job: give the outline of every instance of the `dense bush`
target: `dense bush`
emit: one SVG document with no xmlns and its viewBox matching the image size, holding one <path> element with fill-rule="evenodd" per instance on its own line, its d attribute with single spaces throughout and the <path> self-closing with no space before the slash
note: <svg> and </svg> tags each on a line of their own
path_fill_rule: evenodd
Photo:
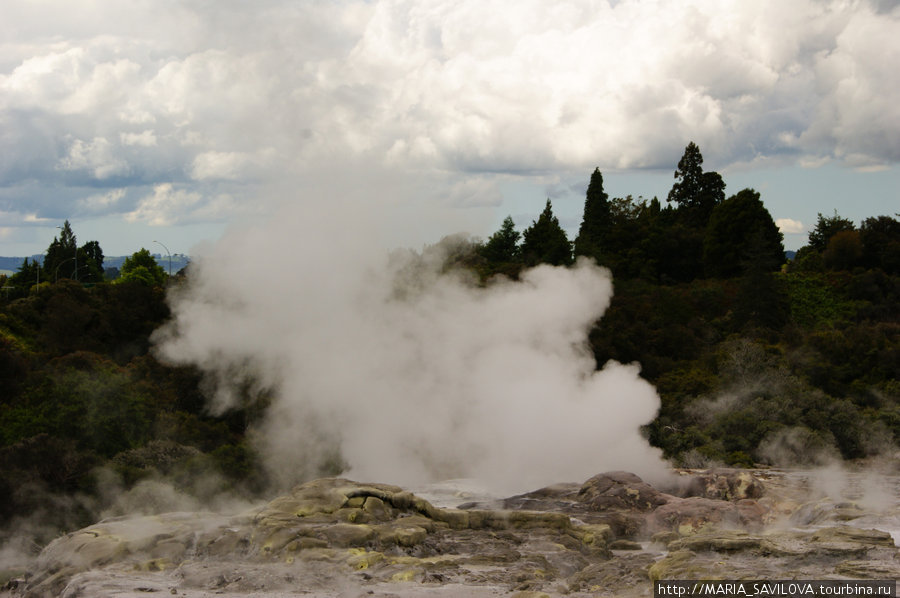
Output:
<svg viewBox="0 0 900 598">
<path fill-rule="evenodd" d="M 0 304 L 0 531 L 5 523 L 27 521 L 29 528 L 40 519 L 41 541 L 51 539 L 59 530 L 87 524 L 114 500 L 113 486 L 123 491 L 143 480 L 166 480 L 181 492 L 209 492 L 211 488 L 262 489 L 265 479 L 243 437 L 252 415 L 238 412 L 219 419 L 207 415 L 201 387 L 202 375 L 196 369 L 163 365 L 150 354 L 150 334 L 169 317 L 163 288 L 128 282 L 87 287 L 68 279 L 32 289 L 30 294 Z M 215 472 L 224 482 L 199 485 L 203 472 Z"/>
</svg>

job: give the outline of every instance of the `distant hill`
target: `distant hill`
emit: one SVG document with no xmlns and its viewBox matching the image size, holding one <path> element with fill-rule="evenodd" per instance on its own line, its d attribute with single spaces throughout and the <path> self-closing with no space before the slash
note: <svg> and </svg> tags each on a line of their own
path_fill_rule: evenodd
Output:
<svg viewBox="0 0 900 598">
<path fill-rule="evenodd" d="M 173 254 L 171 257 L 171 274 L 175 274 L 190 263 L 190 257 L 183 254 Z M 104 269 L 111 268 L 119 268 L 129 256 L 111 256 L 104 258 Z M 169 268 L 169 256 L 165 256 L 158 254 L 152 254 L 158 264 L 168 272 Z"/>
<path fill-rule="evenodd" d="M 24 257 L 4 257 L 0 256 L 0 274 L 5 273 L 9 275 L 13 274 L 19 269 L 26 258 Z M 190 257 L 183 254 L 173 254 L 171 257 L 171 273 L 174 274 L 186 266 L 190 261 Z M 105 256 L 103 264 L 105 270 L 113 268 L 119 269 L 124 262 L 129 256 Z M 169 256 L 163 256 L 159 254 L 152 254 L 158 264 L 168 272 L 170 267 Z M 43 264 L 43 255 L 38 254 L 27 257 L 31 261 L 35 260 Z"/>
<path fill-rule="evenodd" d="M 25 258 L 23 257 L 0 257 L 0 271 L 9 271 L 13 272 L 17 271 L 22 264 Z M 38 261 L 42 261 L 40 256 L 29 256 L 28 260 L 38 259 Z"/>
</svg>

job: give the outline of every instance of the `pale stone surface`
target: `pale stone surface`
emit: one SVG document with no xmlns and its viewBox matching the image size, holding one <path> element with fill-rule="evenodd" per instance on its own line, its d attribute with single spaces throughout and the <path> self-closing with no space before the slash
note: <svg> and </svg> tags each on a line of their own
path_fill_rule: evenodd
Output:
<svg viewBox="0 0 900 598">
<path fill-rule="evenodd" d="M 684 473 L 689 478 L 676 496 L 659 491 L 626 471 L 597 475 L 583 484 L 559 484 L 505 500 L 470 504 L 462 508 L 441 508 L 399 487 L 383 484 L 363 484 L 334 478 L 311 481 L 253 510 L 236 515 L 181 513 L 107 520 L 59 538 L 46 547 L 27 576 L 10 582 L 7 595 L 38 597 L 49 596 L 141 596 L 154 592 L 190 597 L 245 596 L 268 598 L 281 595 L 332 596 L 545 596 L 651 595 L 653 579 L 731 578 L 736 579 L 900 578 L 900 555 L 890 532 L 875 527 L 897 515 L 895 503 L 887 517 L 845 501 L 804 501 L 788 477 L 766 472 L 721 471 Z"/>
</svg>

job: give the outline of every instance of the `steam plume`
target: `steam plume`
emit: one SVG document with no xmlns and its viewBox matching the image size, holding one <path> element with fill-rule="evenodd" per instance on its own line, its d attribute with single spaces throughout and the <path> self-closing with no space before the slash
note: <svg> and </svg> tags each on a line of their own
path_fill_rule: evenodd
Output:
<svg viewBox="0 0 900 598">
<path fill-rule="evenodd" d="M 587 332 L 608 306 L 613 290 L 609 272 L 583 260 L 570 269 L 541 266 L 525 272 L 520 282 L 501 282 L 481 289 L 454 275 L 438 274 L 440 256 L 403 251 L 385 252 L 374 231 L 384 230 L 375 213 L 360 215 L 356 205 L 357 219 L 348 222 L 349 211 L 334 209 L 313 218 L 294 208 L 267 224 L 232 232 L 198 258 L 188 287 L 172 297 L 173 322 L 156 336 L 161 356 L 175 362 L 199 364 L 216 384 L 210 407 L 219 412 L 235 406 L 240 397 L 237 388 L 270 392 L 272 402 L 255 436 L 271 471 L 283 485 L 318 474 L 323 462 L 340 457 L 349 467 L 346 476 L 406 485 L 454 477 L 473 477 L 502 491 L 518 491 L 560 481 L 579 481 L 606 469 L 627 469 L 652 478 L 664 475 L 660 455 L 639 435 L 639 426 L 653 418 L 660 403 L 654 389 L 638 376 L 638 366 L 610 363 L 598 372 L 587 344 Z"/>
</svg>

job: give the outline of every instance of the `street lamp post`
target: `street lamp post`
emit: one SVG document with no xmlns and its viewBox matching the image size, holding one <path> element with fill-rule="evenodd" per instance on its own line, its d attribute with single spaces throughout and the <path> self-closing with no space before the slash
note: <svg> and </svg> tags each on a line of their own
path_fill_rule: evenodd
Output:
<svg viewBox="0 0 900 598">
<path fill-rule="evenodd" d="M 74 274 L 76 282 L 77 280 L 77 256 L 74 258 L 68 258 L 64 260 L 58 264 L 55 271 L 54 282 L 58 282 L 58 273 L 60 266 L 72 260 L 76 260 L 76 270 Z"/>
<path fill-rule="evenodd" d="M 156 243 L 160 245 L 166 250 L 168 257 L 168 272 L 170 278 L 171 276 L 171 254 L 166 246 L 162 243 L 158 241 L 154 240 L 153 243 Z"/>
</svg>

